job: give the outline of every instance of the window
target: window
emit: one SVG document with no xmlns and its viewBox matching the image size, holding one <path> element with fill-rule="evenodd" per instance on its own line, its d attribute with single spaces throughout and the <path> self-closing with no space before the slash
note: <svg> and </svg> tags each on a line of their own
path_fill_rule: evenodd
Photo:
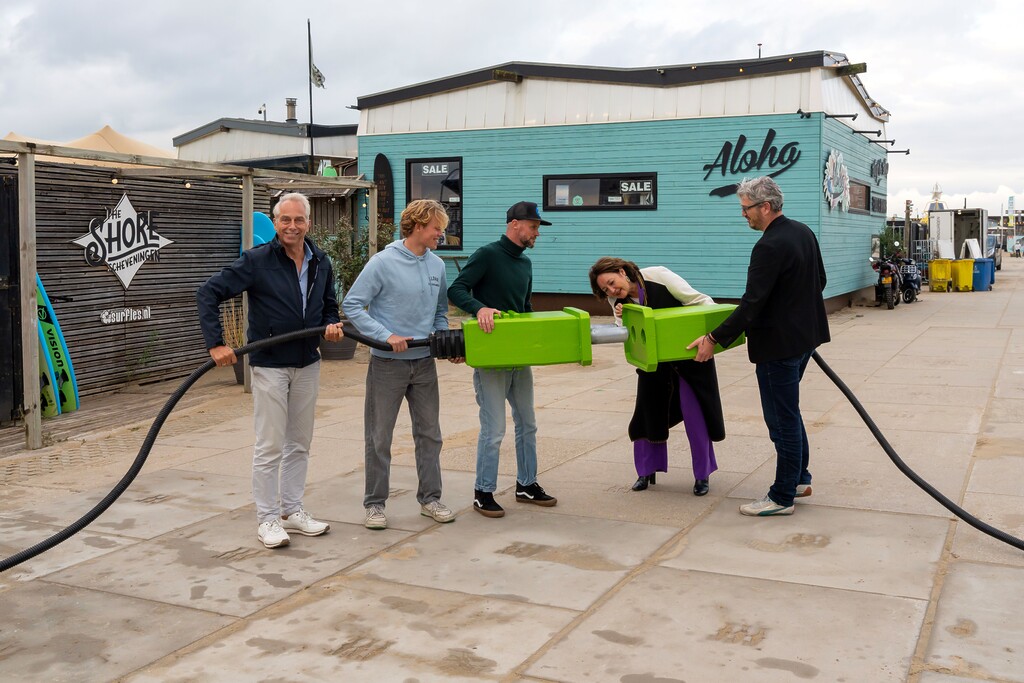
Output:
<svg viewBox="0 0 1024 683">
<path fill-rule="evenodd" d="M 849 209 L 852 212 L 870 212 L 870 204 L 871 190 L 869 185 L 851 179 L 849 185 L 850 198 Z"/>
<path fill-rule="evenodd" d="M 463 244 L 461 158 L 436 158 L 432 159 L 411 159 L 406 162 L 407 191 L 406 195 L 407 203 L 417 199 L 432 199 L 440 202 L 445 208 L 449 218 L 449 223 L 442 241 L 438 246 L 438 250 L 463 250 Z"/>
<path fill-rule="evenodd" d="M 544 210 L 553 211 L 594 210 L 655 210 L 657 206 L 657 173 L 627 173 L 623 174 L 592 174 L 544 176 Z"/>
</svg>

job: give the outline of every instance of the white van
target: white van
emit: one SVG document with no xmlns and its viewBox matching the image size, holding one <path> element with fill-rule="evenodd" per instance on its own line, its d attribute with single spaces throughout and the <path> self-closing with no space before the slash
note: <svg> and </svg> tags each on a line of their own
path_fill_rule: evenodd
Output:
<svg viewBox="0 0 1024 683">
<path fill-rule="evenodd" d="M 1001 261 L 1003 251 L 999 236 L 990 232 L 987 236 L 985 254 L 985 258 L 992 258 L 994 262 L 994 266 L 995 270 L 1001 270 Z"/>
</svg>

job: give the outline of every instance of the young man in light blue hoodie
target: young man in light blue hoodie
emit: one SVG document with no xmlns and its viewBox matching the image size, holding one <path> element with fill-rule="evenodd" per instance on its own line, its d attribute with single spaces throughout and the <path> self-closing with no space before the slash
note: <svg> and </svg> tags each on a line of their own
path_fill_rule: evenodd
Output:
<svg viewBox="0 0 1024 683">
<path fill-rule="evenodd" d="M 388 496 L 393 432 L 403 397 L 408 401 L 411 419 L 418 479 L 417 501 L 421 504 L 421 514 L 441 523 L 454 522 L 454 512 L 440 501 L 442 488 L 440 462 L 442 439 L 439 421 L 439 389 L 435 361 L 426 347 L 408 348 L 408 340 L 427 338 L 432 332 L 448 329 L 447 286 L 444 263 L 433 252 L 449 221 L 443 206 L 434 200 L 414 200 L 400 215 L 401 240 L 392 243 L 371 258 L 350 289 L 342 304 L 343 312 L 362 334 L 390 344 L 392 351 L 372 350 L 367 376 L 364 415 L 365 449 L 365 526 L 370 529 L 387 529 L 385 506 Z"/>
</svg>

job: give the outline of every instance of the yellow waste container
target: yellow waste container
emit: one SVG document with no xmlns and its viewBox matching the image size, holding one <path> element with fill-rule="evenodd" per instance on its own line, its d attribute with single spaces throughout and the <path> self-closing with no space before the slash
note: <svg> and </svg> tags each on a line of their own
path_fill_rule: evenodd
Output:
<svg viewBox="0 0 1024 683">
<path fill-rule="evenodd" d="M 959 259 L 952 262 L 952 286 L 955 291 L 973 291 L 973 279 L 974 259 Z"/>
<path fill-rule="evenodd" d="M 952 285 L 951 278 L 952 260 L 948 259 L 934 259 L 929 262 L 928 269 L 928 275 L 931 291 L 941 291 L 945 292 L 950 290 Z"/>
</svg>

